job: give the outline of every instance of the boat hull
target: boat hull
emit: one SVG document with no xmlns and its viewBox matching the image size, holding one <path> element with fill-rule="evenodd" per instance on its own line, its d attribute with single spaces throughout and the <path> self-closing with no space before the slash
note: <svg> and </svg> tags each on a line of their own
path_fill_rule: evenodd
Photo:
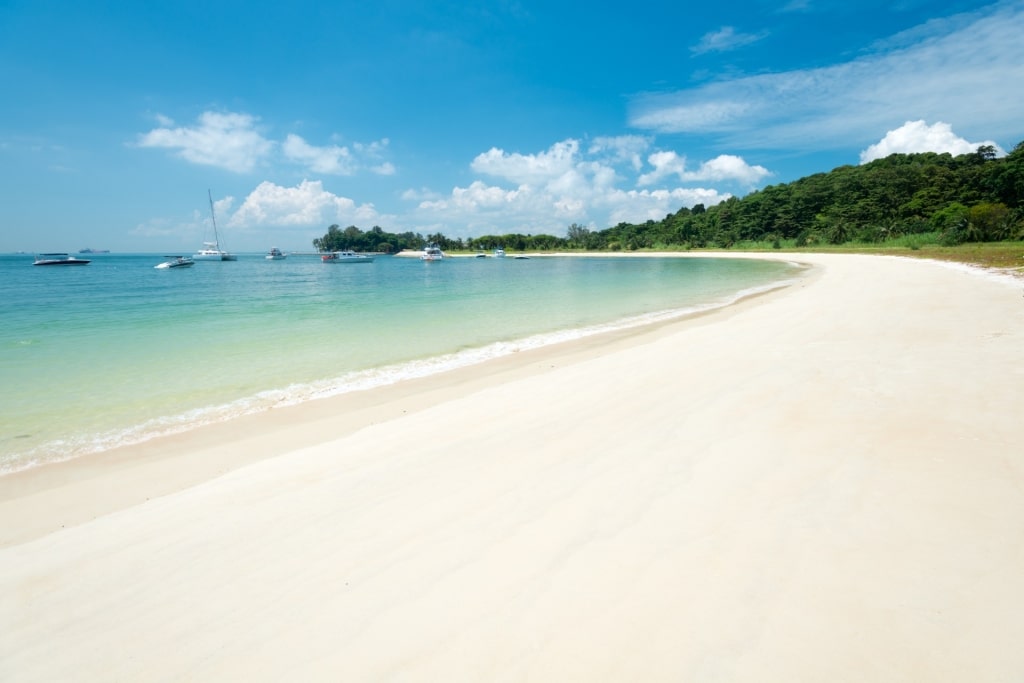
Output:
<svg viewBox="0 0 1024 683">
<path fill-rule="evenodd" d="M 335 252 L 321 255 L 321 259 L 323 263 L 372 263 L 375 257 L 364 254 L 358 254 L 354 252 Z"/>
<path fill-rule="evenodd" d="M 33 263 L 34 266 L 71 266 L 86 265 L 90 263 L 90 260 L 76 259 L 70 259 L 63 261 L 42 261 Z"/>
<path fill-rule="evenodd" d="M 187 257 L 174 258 L 175 259 L 158 264 L 153 268 L 160 269 L 175 269 L 192 267 L 194 264 L 192 259 Z"/>
<path fill-rule="evenodd" d="M 36 266 L 69 266 L 86 265 L 90 263 L 90 260 L 77 258 L 64 253 L 46 253 L 37 255 L 33 265 Z"/>
</svg>

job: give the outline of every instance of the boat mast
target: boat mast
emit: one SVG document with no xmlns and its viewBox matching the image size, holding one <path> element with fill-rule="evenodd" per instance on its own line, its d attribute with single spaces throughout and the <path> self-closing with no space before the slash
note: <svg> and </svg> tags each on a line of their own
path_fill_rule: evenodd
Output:
<svg viewBox="0 0 1024 683">
<path fill-rule="evenodd" d="M 216 248 L 219 250 L 220 249 L 219 240 L 219 236 L 217 228 L 214 209 L 214 205 L 212 199 L 212 193 L 208 188 L 208 194 L 211 211 L 211 216 L 215 237 Z"/>
</svg>

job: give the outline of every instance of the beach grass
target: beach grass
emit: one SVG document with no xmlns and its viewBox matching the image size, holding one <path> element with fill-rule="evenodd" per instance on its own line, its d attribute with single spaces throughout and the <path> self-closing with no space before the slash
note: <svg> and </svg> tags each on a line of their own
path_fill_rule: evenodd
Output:
<svg viewBox="0 0 1024 683">
<path fill-rule="evenodd" d="M 876 243 L 850 243 L 839 245 L 810 245 L 797 247 L 795 240 L 767 241 L 742 241 L 725 251 L 791 253 L 849 254 L 884 255 L 930 259 L 968 264 L 980 267 L 1004 270 L 1024 274 L 1024 242 L 1014 241 L 971 243 L 948 246 L 939 243 L 937 234 L 929 233 L 917 235 L 907 235 Z M 723 251 L 717 247 L 707 251 Z"/>
</svg>

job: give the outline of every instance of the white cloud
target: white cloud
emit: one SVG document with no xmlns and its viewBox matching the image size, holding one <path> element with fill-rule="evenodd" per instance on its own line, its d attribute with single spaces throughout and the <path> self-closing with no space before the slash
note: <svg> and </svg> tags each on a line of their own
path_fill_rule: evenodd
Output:
<svg viewBox="0 0 1024 683">
<path fill-rule="evenodd" d="M 425 188 L 411 188 L 404 191 L 401 195 L 401 199 L 408 201 L 420 202 L 433 201 L 440 199 L 440 195 L 429 188 L 423 187 Z"/>
<path fill-rule="evenodd" d="M 667 214 L 676 212 L 682 207 L 691 208 L 697 204 L 708 206 L 715 205 L 729 198 L 731 194 L 708 188 L 677 188 L 670 190 L 651 190 L 617 192 L 609 195 L 606 200 L 610 208 L 609 218 L 607 222 L 609 226 L 623 222 L 632 223 L 641 223 L 650 220 L 662 220 Z"/>
<path fill-rule="evenodd" d="M 258 119 L 248 114 L 204 112 L 194 127 L 173 127 L 173 122 L 166 117 L 158 116 L 161 127 L 139 136 L 138 146 L 171 149 L 188 162 L 222 168 L 239 173 L 249 172 L 273 151 L 274 143 L 263 137 L 256 126 Z"/>
<path fill-rule="evenodd" d="M 286 159 L 295 162 L 301 163 L 314 172 L 341 175 L 352 175 L 355 171 L 356 164 L 348 148 L 339 146 L 317 147 L 311 145 L 298 135 L 289 134 L 282 146 L 282 151 Z"/>
<path fill-rule="evenodd" d="M 723 52 L 733 50 L 758 41 L 765 37 L 768 33 L 762 32 L 757 34 L 737 33 L 733 26 L 725 26 L 718 30 L 707 33 L 701 39 L 697 45 L 691 47 L 691 52 L 698 55 L 710 52 Z"/>
<path fill-rule="evenodd" d="M 418 225 L 429 224 L 454 237 L 493 232 L 511 232 L 563 234 L 568 223 L 585 223 L 605 227 L 622 222 L 656 221 L 684 206 L 716 204 L 732 195 L 726 191 L 701 187 L 683 187 L 679 184 L 714 181 L 751 185 L 770 174 L 764 167 L 748 165 L 741 157 L 724 155 L 703 163 L 694 171 L 686 171 L 686 158 L 669 149 L 649 153 L 647 160 L 654 170 L 638 176 L 644 162 L 635 158 L 649 147 L 652 140 L 639 136 L 596 138 L 583 153 L 577 140 L 563 140 L 536 154 L 510 153 L 495 147 L 473 159 L 472 170 L 499 178 L 494 185 L 477 179 L 466 187 L 456 187 L 446 197 L 436 197 L 420 191 L 407 191 L 406 198 L 418 200 L 416 220 Z M 512 187 L 501 187 L 500 180 L 511 181 Z M 622 188 L 635 184 L 645 189 Z"/>
<path fill-rule="evenodd" d="M 612 163 L 626 161 L 636 170 L 640 170 L 643 164 L 642 155 L 650 146 L 652 139 L 646 136 L 626 135 L 611 137 L 598 137 L 593 140 L 588 150 L 588 154 L 595 157 L 603 157 L 607 155 Z"/>
<path fill-rule="evenodd" d="M 650 154 L 647 161 L 655 168 L 651 172 L 641 175 L 636 183 L 641 186 L 650 185 L 667 177 L 676 176 L 680 181 L 692 182 L 715 181 L 732 181 L 751 188 L 772 174 L 769 170 L 759 165 L 750 165 L 740 157 L 732 155 L 722 155 L 702 163 L 696 171 L 686 171 L 686 158 L 671 151 L 663 151 Z"/>
<path fill-rule="evenodd" d="M 391 163 L 383 160 L 390 142 L 386 137 L 382 140 L 370 143 L 354 143 L 353 147 L 357 155 L 368 170 L 378 175 L 388 176 L 396 174 L 395 166 Z"/>
<path fill-rule="evenodd" d="M 861 164 L 897 153 L 917 153 L 924 152 L 949 153 L 954 156 L 975 152 L 979 146 L 988 145 L 995 147 L 998 156 L 1005 155 L 1005 151 L 992 141 L 970 142 L 956 135 L 948 123 L 938 122 L 930 126 L 923 120 L 907 122 L 899 128 L 888 131 L 882 140 L 861 152 L 860 159 Z"/>
<path fill-rule="evenodd" d="M 259 164 L 282 160 L 303 166 L 308 173 L 350 176 L 364 170 L 379 175 L 394 175 L 396 170 L 393 164 L 385 159 L 389 141 L 385 139 L 370 143 L 353 143 L 351 147 L 336 145 L 317 146 L 294 134 L 288 134 L 281 144 L 266 138 L 257 126 L 259 119 L 249 114 L 204 112 L 193 127 L 174 127 L 173 120 L 157 113 L 156 118 L 161 127 L 139 136 L 137 146 L 176 150 L 178 156 L 190 162 L 222 168 L 239 173 L 251 173 Z M 281 156 L 275 159 L 273 153 L 279 149 Z"/>
<path fill-rule="evenodd" d="M 546 152 L 526 155 L 515 153 L 509 154 L 498 148 L 492 148 L 487 152 L 479 155 L 470 163 L 473 171 L 502 178 L 519 183 L 546 183 L 573 170 L 577 160 L 579 144 L 576 140 L 567 140 L 553 144 Z"/>
<path fill-rule="evenodd" d="M 811 149 L 840 148 L 850 144 L 867 144 L 883 130 L 891 129 L 895 121 L 931 120 L 948 121 L 961 130 L 980 131 L 980 136 L 1000 138 L 1020 135 L 1019 111 L 1024 111 L 1024 89 L 1009 85 L 1024 82 L 1024 5 L 1020 1 L 996 4 L 975 13 L 927 23 L 875 47 L 876 51 L 841 64 L 815 69 L 752 76 L 711 83 L 674 93 L 637 96 L 631 106 L 631 125 L 659 132 L 717 135 L 721 143 L 744 148 Z"/>
<path fill-rule="evenodd" d="M 703 163 L 697 171 L 688 175 L 687 180 L 712 181 L 735 181 L 748 186 L 754 186 L 773 174 L 761 165 L 750 165 L 741 157 L 733 155 L 720 155 Z"/>
<path fill-rule="evenodd" d="M 685 174 L 686 158 L 673 151 L 660 151 L 652 154 L 648 157 L 648 161 L 655 169 L 650 172 L 642 175 L 637 179 L 637 184 L 643 186 L 649 185 L 666 177 L 674 175 L 682 179 Z"/>
<path fill-rule="evenodd" d="M 269 182 L 262 182 L 248 195 L 239 208 L 228 220 L 228 226 L 240 229 L 295 226 L 302 227 L 323 226 L 335 223 L 352 223 L 357 224 L 377 221 L 381 217 L 371 204 L 357 205 L 354 200 L 336 195 L 324 189 L 321 182 L 305 180 L 295 187 L 285 187 Z"/>
</svg>

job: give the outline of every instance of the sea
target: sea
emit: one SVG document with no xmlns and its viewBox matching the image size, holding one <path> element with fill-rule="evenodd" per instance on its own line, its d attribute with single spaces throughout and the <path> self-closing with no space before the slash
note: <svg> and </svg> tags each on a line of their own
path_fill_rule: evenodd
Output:
<svg viewBox="0 0 1024 683">
<path fill-rule="evenodd" d="M 267 260 L 263 254 L 240 254 L 236 262 L 196 262 L 192 268 L 162 270 L 153 267 L 166 259 L 160 254 L 89 254 L 90 265 L 34 267 L 32 254 L 0 254 L 0 475 L 172 434 L 243 415 L 438 373 L 517 352 L 613 330 L 650 324 L 730 304 L 747 295 L 783 286 L 793 280 L 799 266 L 781 261 L 719 258 L 536 256 L 528 259 L 453 257 L 435 263 L 401 256 L 377 256 L 372 263 L 322 263 L 316 255 L 291 254 L 286 260 Z"/>
</svg>

